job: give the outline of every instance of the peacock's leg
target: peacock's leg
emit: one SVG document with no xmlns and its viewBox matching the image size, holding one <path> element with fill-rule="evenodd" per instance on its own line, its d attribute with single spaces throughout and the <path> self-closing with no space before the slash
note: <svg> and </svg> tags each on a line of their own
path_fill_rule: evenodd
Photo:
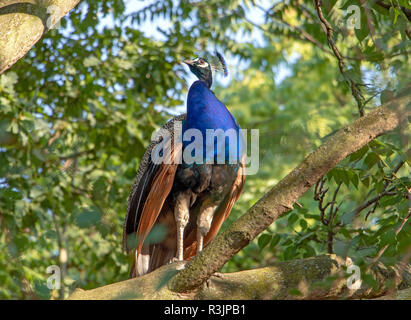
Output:
<svg viewBox="0 0 411 320">
<path fill-rule="evenodd" d="M 184 241 L 184 230 L 188 222 L 189 218 L 189 210 L 191 198 L 191 191 L 187 190 L 189 191 L 182 192 L 177 195 L 176 198 L 174 210 L 174 214 L 176 222 L 177 232 L 177 253 L 176 257 L 177 261 L 183 261 Z"/>
<path fill-rule="evenodd" d="M 204 238 L 209 231 L 210 229 L 214 214 L 218 206 L 216 205 L 213 205 L 205 207 L 203 205 L 202 207 L 199 214 L 197 218 L 197 253 L 201 251 L 203 247 Z"/>
</svg>

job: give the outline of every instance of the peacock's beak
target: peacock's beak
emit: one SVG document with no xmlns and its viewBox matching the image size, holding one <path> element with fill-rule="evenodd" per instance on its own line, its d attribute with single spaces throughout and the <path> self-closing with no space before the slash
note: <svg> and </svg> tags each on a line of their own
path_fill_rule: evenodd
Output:
<svg viewBox="0 0 411 320">
<path fill-rule="evenodd" d="M 181 62 L 184 63 L 188 65 L 193 65 L 193 60 L 185 60 Z"/>
</svg>

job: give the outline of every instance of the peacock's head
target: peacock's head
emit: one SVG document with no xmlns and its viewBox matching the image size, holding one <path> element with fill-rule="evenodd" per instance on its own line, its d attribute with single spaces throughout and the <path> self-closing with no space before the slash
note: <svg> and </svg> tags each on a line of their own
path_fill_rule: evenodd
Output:
<svg viewBox="0 0 411 320">
<path fill-rule="evenodd" d="M 223 71 L 225 76 L 228 74 L 226 65 L 224 59 L 220 53 L 216 52 L 215 57 L 211 56 L 210 58 L 204 58 L 198 57 L 192 60 L 188 60 L 182 61 L 189 66 L 190 71 L 198 77 L 198 79 L 206 82 L 210 89 L 213 81 L 212 76 L 212 70 Z"/>
<path fill-rule="evenodd" d="M 204 58 L 199 57 L 192 60 L 187 60 L 183 61 L 184 63 L 188 65 L 191 72 L 197 76 L 199 80 L 202 80 L 206 82 L 209 88 L 211 87 L 212 83 L 212 73 L 211 66 L 208 61 Z"/>
</svg>

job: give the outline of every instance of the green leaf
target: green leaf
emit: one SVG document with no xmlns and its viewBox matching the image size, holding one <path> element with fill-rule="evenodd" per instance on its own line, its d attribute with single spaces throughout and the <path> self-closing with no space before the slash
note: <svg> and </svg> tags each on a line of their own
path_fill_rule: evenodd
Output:
<svg viewBox="0 0 411 320">
<path fill-rule="evenodd" d="M 339 171 L 339 177 L 341 178 L 340 182 L 341 180 L 348 188 L 349 186 L 350 180 L 350 176 L 349 171 L 343 169 Z"/>
<path fill-rule="evenodd" d="M 293 226 L 298 219 L 299 218 L 297 214 L 295 213 L 293 213 L 289 216 L 288 221 L 288 226 L 291 226 L 289 227 Z"/>
<path fill-rule="evenodd" d="M 339 219 L 344 225 L 346 225 L 350 224 L 355 217 L 355 211 L 351 211 L 353 212 L 346 212 L 341 215 Z"/>
<path fill-rule="evenodd" d="M 394 92 L 392 90 L 386 89 L 381 92 L 380 100 L 381 104 L 384 104 L 393 100 L 394 98 Z"/>
<path fill-rule="evenodd" d="M 354 28 L 354 31 L 356 36 L 360 43 L 361 42 L 370 34 L 370 32 L 367 21 L 367 17 L 363 9 L 361 7 L 361 24 L 359 30 L 358 28 Z"/>
<path fill-rule="evenodd" d="M 35 280 L 34 283 L 34 290 L 37 295 L 40 299 L 47 300 L 51 299 L 50 298 L 50 289 L 47 287 L 46 282 L 46 281 L 39 280 Z"/>
<path fill-rule="evenodd" d="M 356 258 L 362 258 L 369 257 L 375 254 L 376 248 L 374 247 L 371 247 L 367 248 L 363 248 L 356 250 L 355 255 Z"/>
<path fill-rule="evenodd" d="M 76 224 L 81 228 L 88 228 L 96 225 L 100 222 L 102 215 L 99 209 L 95 207 L 85 209 L 77 216 L 76 220 Z"/>
<path fill-rule="evenodd" d="M 285 260 L 290 260 L 294 258 L 295 257 L 296 249 L 294 246 L 288 246 L 284 251 L 283 255 Z"/>
<path fill-rule="evenodd" d="M 279 242 L 281 240 L 281 236 L 277 234 L 273 236 L 270 244 L 270 249 L 274 248 Z"/>
<path fill-rule="evenodd" d="M 379 160 L 379 158 L 377 154 L 373 152 L 370 152 L 365 159 L 364 162 L 369 169 L 371 169 Z"/>
<path fill-rule="evenodd" d="M 45 238 L 46 237 L 53 240 L 57 239 L 57 235 L 56 231 L 52 230 L 48 230 L 45 234 Z"/>
<path fill-rule="evenodd" d="M 0 89 L 3 89 L 10 94 L 14 92 L 14 86 L 18 81 L 18 77 L 17 73 L 16 73 L 12 71 L 0 75 Z"/>
<path fill-rule="evenodd" d="M 329 1 L 324 1 L 323 3 L 323 7 L 324 13 L 328 15 L 331 11 L 335 4 L 336 4 L 337 0 L 327 0 Z"/>
<path fill-rule="evenodd" d="M 307 224 L 306 220 L 302 219 L 301 220 L 300 218 L 299 223 L 302 229 L 303 230 L 307 228 Z"/>
<path fill-rule="evenodd" d="M 358 189 L 359 179 L 358 175 L 352 170 L 348 170 L 347 173 L 349 177 L 349 180 L 353 186 L 357 189 Z"/>
<path fill-rule="evenodd" d="M 304 258 L 316 256 L 316 251 L 313 247 L 308 244 L 307 243 L 304 247 L 305 252 L 304 254 Z"/>
<path fill-rule="evenodd" d="M 361 181 L 364 186 L 369 187 L 370 179 L 368 176 L 366 176 L 362 178 Z"/>
<path fill-rule="evenodd" d="M 383 233 L 381 236 L 380 247 L 384 247 L 386 245 L 391 245 L 396 243 L 396 236 L 394 231 L 392 229 L 391 231 Z"/>
<path fill-rule="evenodd" d="M 351 244 L 350 241 L 343 241 L 336 239 L 334 242 L 333 246 L 333 250 L 335 254 L 341 257 L 346 257 Z"/>
<path fill-rule="evenodd" d="M 368 145 L 366 145 L 354 153 L 350 155 L 350 161 L 353 162 L 357 160 L 362 159 L 364 155 L 368 152 L 369 148 Z"/>
<path fill-rule="evenodd" d="M 258 240 L 258 245 L 260 249 L 261 250 L 265 248 L 268 244 L 271 241 L 272 237 L 271 235 L 265 233 L 260 236 Z"/>
</svg>

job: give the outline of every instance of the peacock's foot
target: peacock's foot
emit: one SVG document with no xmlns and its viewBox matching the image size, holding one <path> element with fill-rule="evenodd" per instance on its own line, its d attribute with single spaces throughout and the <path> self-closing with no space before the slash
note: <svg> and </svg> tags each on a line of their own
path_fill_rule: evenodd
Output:
<svg viewBox="0 0 411 320">
<path fill-rule="evenodd" d="M 181 261 L 176 257 L 174 257 L 170 259 L 167 263 L 168 264 L 170 264 Z"/>
<path fill-rule="evenodd" d="M 224 274 L 219 272 L 215 272 L 212 276 L 213 278 L 213 276 L 219 278 L 220 279 L 224 279 Z"/>
<path fill-rule="evenodd" d="M 173 257 L 173 258 L 169 260 L 167 264 L 179 263 L 178 264 L 176 267 L 176 270 L 180 270 L 184 269 L 187 262 L 188 261 L 183 260 L 179 260 L 177 257 Z"/>
</svg>

